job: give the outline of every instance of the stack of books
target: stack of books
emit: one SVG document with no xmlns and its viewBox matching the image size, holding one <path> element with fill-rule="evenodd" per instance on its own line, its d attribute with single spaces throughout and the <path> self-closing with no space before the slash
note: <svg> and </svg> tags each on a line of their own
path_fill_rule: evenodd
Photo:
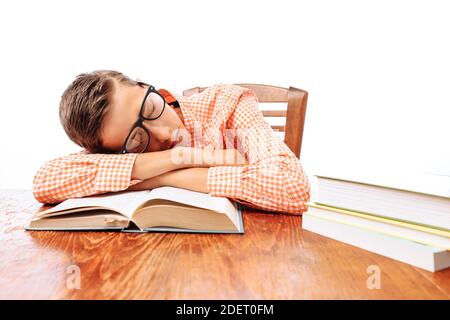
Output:
<svg viewBox="0 0 450 320">
<path fill-rule="evenodd" d="M 318 176 L 318 194 L 314 202 L 308 203 L 308 211 L 303 214 L 303 228 L 330 238 L 434 272 L 450 267 L 450 177 L 434 175 L 410 175 L 404 176 L 394 175 Z"/>
</svg>

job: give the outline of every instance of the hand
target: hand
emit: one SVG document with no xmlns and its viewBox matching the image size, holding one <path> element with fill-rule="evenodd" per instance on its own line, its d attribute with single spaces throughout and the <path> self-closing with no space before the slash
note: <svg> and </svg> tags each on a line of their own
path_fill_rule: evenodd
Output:
<svg viewBox="0 0 450 320">
<path fill-rule="evenodd" d="M 141 182 L 127 188 L 127 192 L 128 191 L 149 190 L 163 186 L 163 181 L 164 175 L 168 174 L 167 173 L 163 173 L 163 174 L 147 179 Z"/>
</svg>

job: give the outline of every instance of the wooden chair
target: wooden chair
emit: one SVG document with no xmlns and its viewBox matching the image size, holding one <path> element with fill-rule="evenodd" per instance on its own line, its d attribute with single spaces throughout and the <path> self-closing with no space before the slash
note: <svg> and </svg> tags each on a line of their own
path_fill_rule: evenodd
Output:
<svg viewBox="0 0 450 320">
<path fill-rule="evenodd" d="M 308 95 L 307 91 L 292 87 L 286 88 L 268 85 L 256 84 L 236 84 L 236 85 L 251 89 L 256 93 L 259 102 L 264 103 L 287 103 L 287 110 L 263 110 L 261 111 L 264 117 L 281 117 L 286 118 L 285 125 L 270 125 L 274 131 L 284 132 L 284 141 L 297 157 L 300 158 L 305 118 L 306 113 L 307 99 Z M 202 92 L 207 87 L 196 87 L 183 91 L 183 96 L 190 96 L 194 94 Z"/>
</svg>

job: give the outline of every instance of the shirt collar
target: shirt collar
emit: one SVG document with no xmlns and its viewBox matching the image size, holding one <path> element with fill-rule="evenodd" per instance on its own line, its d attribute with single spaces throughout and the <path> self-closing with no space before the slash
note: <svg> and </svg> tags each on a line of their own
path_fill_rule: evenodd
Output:
<svg viewBox="0 0 450 320">
<path fill-rule="evenodd" d="M 162 89 L 158 89 L 158 91 L 164 98 L 167 104 L 168 104 L 175 108 L 179 108 L 180 106 L 177 100 L 168 90 L 161 88 Z"/>
</svg>

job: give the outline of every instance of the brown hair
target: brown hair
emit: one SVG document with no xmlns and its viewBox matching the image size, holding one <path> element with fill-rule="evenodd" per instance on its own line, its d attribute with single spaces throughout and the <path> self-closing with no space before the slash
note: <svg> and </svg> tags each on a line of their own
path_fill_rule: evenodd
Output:
<svg viewBox="0 0 450 320">
<path fill-rule="evenodd" d="M 72 141 L 93 153 L 110 153 L 111 151 L 103 147 L 100 136 L 102 121 L 106 113 L 110 98 L 114 88 L 114 81 L 132 86 L 139 85 L 138 82 L 117 71 L 109 70 L 99 70 L 91 72 L 79 74 L 64 92 L 61 98 L 59 109 L 59 115 L 61 123 L 66 133 Z"/>
</svg>

